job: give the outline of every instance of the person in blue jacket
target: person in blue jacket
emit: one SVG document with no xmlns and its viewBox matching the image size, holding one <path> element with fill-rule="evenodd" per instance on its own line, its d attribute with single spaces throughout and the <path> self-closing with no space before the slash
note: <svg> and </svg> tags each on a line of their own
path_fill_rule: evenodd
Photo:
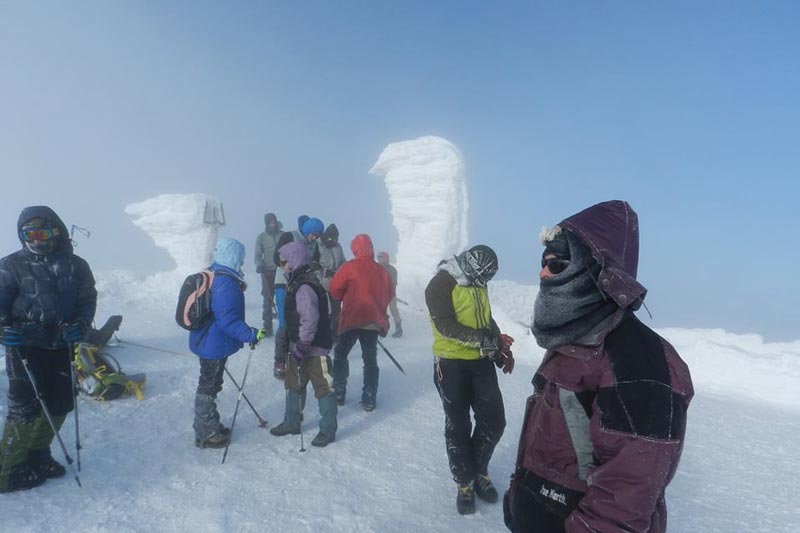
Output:
<svg viewBox="0 0 800 533">
<path fill-rule="evenodd" d="M 228 444 L 230 437 L 230 429 L 221 424 L 215 401 L 222 388 L 225 365 L 229 356 L 235 353 L 248 343 L 254 346 L 264 337 L 265 332 L 249 326 L 245 321 L 244 276 L 241 270 L 245 256 L 245 246 L 233 238 L 223 238 L 218 241 L 214 252 L 213 261 L 209 268 L 214 274 L 211 290 L 211 310 L 212 318 L 205 327 L 190 332 L 189 343 L 191 351 L 199 357 L 200 375 L 195 400 L 195 418 L 193 426 L 195 431 L 195 446 L 202 448 L 221 448 Z"/>
</svg>

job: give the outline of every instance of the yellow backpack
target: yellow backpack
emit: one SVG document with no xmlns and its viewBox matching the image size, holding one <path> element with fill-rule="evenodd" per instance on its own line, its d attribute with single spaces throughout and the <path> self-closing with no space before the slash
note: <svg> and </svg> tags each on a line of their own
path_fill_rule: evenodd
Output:
<svg viewBox="0 0 800 533">
<path fill-rule="evenodd" d="M 130 393 L 134 393 L 139 400 L 143 399 L 142 389 L 147 379 L 144 374 L 127 375 L 123 372 L 119 363 L 114 357 L 107 353 L 101 353 L 97 345 L 82 342 L 75 344 L 75 352 L 76 376 L 80 390 L 89 396 L 100 401 L 109 401 Z"/>
</svg>

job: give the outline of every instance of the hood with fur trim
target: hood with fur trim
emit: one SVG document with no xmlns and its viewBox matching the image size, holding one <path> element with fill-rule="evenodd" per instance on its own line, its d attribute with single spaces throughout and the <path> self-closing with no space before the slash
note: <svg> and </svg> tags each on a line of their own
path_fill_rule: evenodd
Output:
<svg viewBox="0 0 800 533">
<path fill-rule="evenodd" d="M 639 250 L 639 227 L 637 214 L 627 202 L 619 200 L 612 200 L 594 205 L 562 221 L 558 226 L 575 234 L 591 251 L 593 257 L 601 267 L 598 279 L 601 290 L 622 308 L 630 307 L 635 310 L 639 308 L 647 292 L 646 288 L 637 281 Z M 548 235 L 546 230 L 539 236 L 545 240 L 551 240 L 558 230 L 554 227 Z"/>
</svg>

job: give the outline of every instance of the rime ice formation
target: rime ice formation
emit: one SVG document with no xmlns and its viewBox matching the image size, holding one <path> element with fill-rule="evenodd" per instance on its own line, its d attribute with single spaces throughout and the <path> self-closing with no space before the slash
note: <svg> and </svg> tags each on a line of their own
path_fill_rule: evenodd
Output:
<svg viewBox="0 0 800 533">
<path fill-rule="evenodd" d="M 176 264 L 176 270 L 184 275 L 205 268 L 210 262 L 217 239 L 217 228 L 225 222 L 221 202 L 214 197 L 203 194 L 164 194 L 144 201 L 127 205 L 124 211 L 134 218 L 133 222 L 151 236 L 157 246 L 165 249 L 172 257 Z"/>
<path fill-rule="evenodd" d="M 126 206 L 125 212 L 133 217 L 133 223 L 150 235 L 157 246 L 166 250 L 177 264 L 174 270 L 156 273 L 144 279 L 122 270 L 98 273 L 97 286 L 101 302 L 115 301 L 124 305 L 140 309 L 167 309 L 174 305 L 180 284 L 188 274 L 204 269 L 210 264 L 217 237 L 218 227 L 224 224 L 224 215 L 221 203 L 214 197 L 202 194 L 166 194 Z"/>
<path fill-rule="evenodd" d="M 392 143 L 385 148 L 370 171 L 372 175 L 383 176 L 390 199 L 393 222 L 399 236 L 396 264 L 399 273 L 398 296 L 408 301 L 412 306 L 425 308 L 424 289 L 441 259 L 450 257 L 464 249 L 468 243 L 467 226 L 468 196 L 463 159 L 457 147 L 445 139 L 433 136 L 426 136 L 414 140 Z"/>
</svg>

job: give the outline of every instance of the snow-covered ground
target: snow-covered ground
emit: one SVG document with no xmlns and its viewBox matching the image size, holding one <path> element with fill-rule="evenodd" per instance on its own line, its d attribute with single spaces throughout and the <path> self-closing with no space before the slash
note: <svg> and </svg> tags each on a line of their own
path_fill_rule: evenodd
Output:
<svg viewBox="0 0 800 533">
<path fill-rule="evenodd" d="M 358 350 L 354 349 L 350 392 L 346 404 L 340 409 L 338 441 L 323 450 L 309 446 L 318 420 L 316 405 L 309 401 L 304 425 L 306 453 L 299 453 L 299 436 L 276 438 L 257 426 L 253 415 L 243 401 L 226 464 L 220 465 L 222 450 L 200 450 L 193 447 L 192 411 L 198 368 L 196 358 L 157 352 L 123 342 L 111 351 L 128 371 L 148 373 L 144 401 L 130 397 L 106 403 L 80 399 L 83 489 L 68 475 L 27 492 L 7 494 L 0 499 L 0 522 L 3 531 L 276 531 L 305 532 L 504 531 L 501 506 L 479 503 L 475 516 L 457 516 L 444 446 L 442 409 L 432 381 L 431 335 L 426 315 L 403 306 L 405 337 L 383 341 L 406 369 L 405 377 L 381 354 L 381 381 L 376 411 L 366 414 L 357 402 L 361 375 Z M 794 532 L 800 516 L 796 502 L 800 464 L 794 445 L 800 430 L 800 343 L 762 344 L 754 336 L 738 336 L 717 331 L 664 330 L 693 370 L 697 394 L 689 412 L 687 439 L 681 466 L 668 491 L 671 532 Z M 518 364 L 512 376 L 500 376 L 507 414 L 507 429 L 489 468 L 499 487 L 505 486 L 512 469 L 524 404 L 541 352 L 501 299 L 511 285 L 503 281 L 492 295 L 502 328 L 516 337 Z M 113 300 L 103 298 L 99 318 L 121 311 L 126 316 L 118 338 L 186 354 L 186 334 L 174 325 L 171 309 L 130 310 L 118 308 Z M 272 426 L 281 420 L 284 400 L 283 384 L 271 376 L 272 342 L 264 342 L 255 352 L 245 392 Z M 227 381 L 218 401 L 225 422 L 230 422 L 236 398 L 235 390 Z M 248 317 L 254 324 L 260 315 L 258 288 L 248 289 Z M 247 350 L 230 358 L 230 370 L 238 381 L 243 373 Z M 75 440 L 72 416 L 61 430 L 70 448 Z M 8 380 L 1 379 L 0 393 L 5 394 Z"/>
<path fill-rule="evenodd" d="M 221 465 L 222 451 L 194 448 L 192 422 L 198 362 L 187 350 L 187 333 L 174 325 L 174 305 L 183 276 L 206 265 L 222 210 L 215 199 L 201 195 L 164 196 L 129 206 L 127 210 L 175 260 L 177 269 L 141 279 L 123 271 L 98 273 L 99 323 L 112 314 L 124 314 L 119 346 L 109 349 L 129 373 L 147 373 L 144 401 L 129 397 L 102 404 L 82 397 L 79 403 L 82 449 L 81 489 L 69 475 L 32 490 L 0 496 L 0 530 L 12 532 L 90 531 L 427 532 L 504 531 L 501 504 L 478 503 L 475 515 L 459 516 L 455 509 L 455 486 L 450 477 L 444 443 L 444 414 L 432 380 L 431 330 L 419 293 L 439 258 L 465 247 L 468 200 L 460 152 L 444 139 L 425 138 L 389 146 L 373 169 L 385 178 L 400 239 L 400 296 L 411 304 L 402 306 L 404 337 L 382 341 L 406 369 L 404 376 L 380 353 L 381 376 L 376 411 L 364 413 L 358 402 L 362 377 L 359 349 L 352 350 L 349 398 L 339 412 L 337 441 L 323 450 L 309 446 L 318 422 L 316 401 L 308 401 L 304 427 L 307 452 L 301 453 L 299 436 L 274 437 L 260 427 L 243 401 L 227 460 Z M 800 460 L 795 450 L 800 430 L 800 342 L 765 344 L 757 335 L 735 335 L 719 330 L 660 330 L 677 347 L 693 374 L 696 396 L 690 410 L 682 464 L 667 491 L 671 533 L 794 532 L 800 520 L 796 494 L 800 491 Z M 489 285 L 494 315 L 502 330 L 515 338 L 516 369 L 511 376 L 500 375 L 508 426 L 489 467 L 499 490 L 504 490 L 512 471 L 525 402 L 531 391 L 530 381 L 543 354 L 528 331 L 536 288 L 497 279 Z M 283 383 L 272 377 L 273 343 L 269 338 L 256 349 L 245 392 L 271 426 L 280 422 L 284 408 Z M 249 324 L 259 324 L 261 295 L 257 278 L 251 274 L 247 313 Z M 217 401 L 225 423 L 230 424 L 237 391 L 228 380 Z M 240 381 L 248 355 L 246 349 L 229 359 L 229 370 Z M 74 455 L 74 424 L 71 415 L 61 432 Z M 2 377 L 0 395 L 6 392 L 8 380 Z M 410 254 L 414 245 L 427 253 Z M 0 419 L 8 407 L 1 403 Z"/>
</svg>

